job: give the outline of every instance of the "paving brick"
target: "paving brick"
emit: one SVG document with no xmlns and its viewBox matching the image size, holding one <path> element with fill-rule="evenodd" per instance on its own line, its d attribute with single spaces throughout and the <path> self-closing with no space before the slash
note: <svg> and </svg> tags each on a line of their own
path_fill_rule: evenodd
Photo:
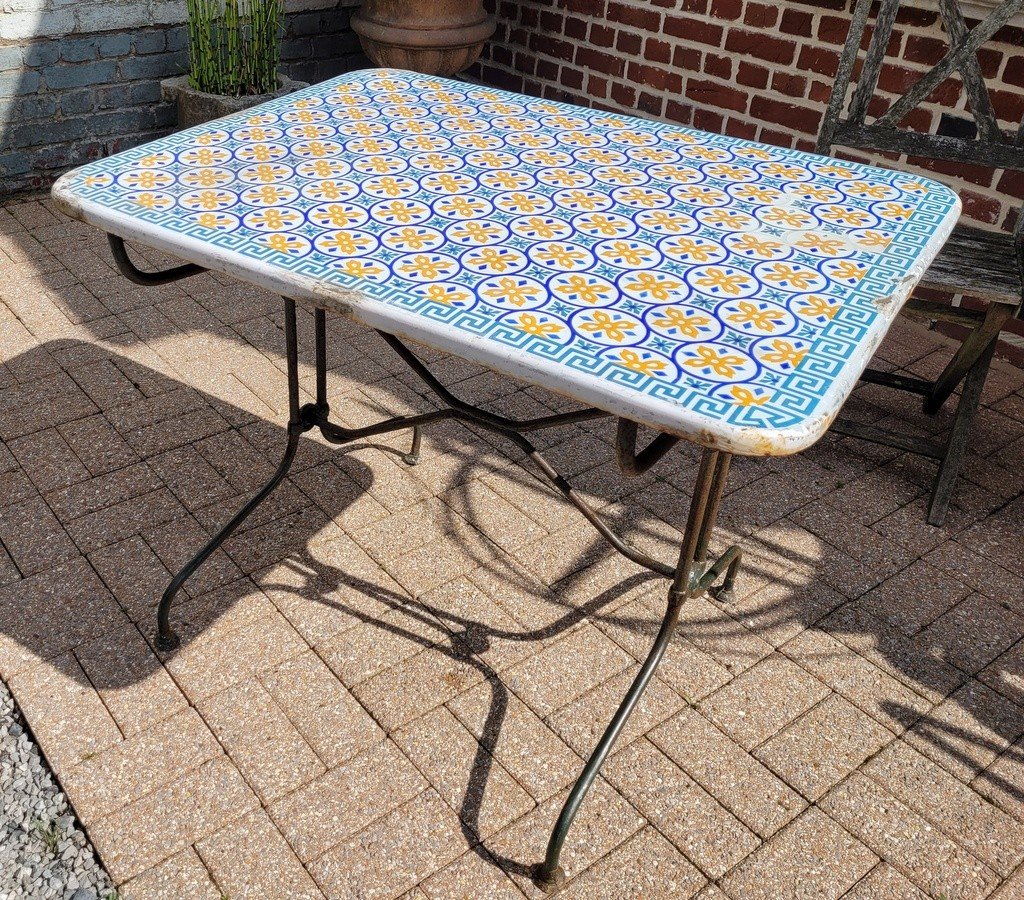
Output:
<svg viewBox="0 0 1024 900">
<path fill-rule="evenodd" d="M 331 896 L 359 896 L 371 900 L 395 897 L 451 862 L 466 849 L 466 841 L 457 818 L 445 805 L 435 791 L 427 790 L 356 835 L 328 851 L 309 866 L 312 874 Z"/>
<path fill-rule="evenodd" d="M 219 757 L 92 825 L 89 831 L 90 837 L 112 877 L 118 882 L 132 878 L 205 837 L 258 805 L 257 798 L 246 785 L 235 767 L 225 757 Z"/>
<path fill-rule="evenodd" d="M 991 763 L 1024 732 L 1024 714 L 1019 707 L 978 682 L 969 682 L 944 702 L 934 708 L 905 735 L 905 740 L 924 754 L 966 782 Z"/>
<path fill-rule="evenodd" d="M 535 804 L 533 799 L 477 741 L 450 711 L 442 707 L 410 723 L 393 735 L 394 740 L 445 801 L 479 838 L 483 839 L 531 810 Z"/>
<path fill-rule="evenodd" d="M 584 762 L 555 735 L 526 704 L 510 693 L 498 682 L 491 681 L 477 686 L 449 702 L 447 706 L 482 744 L 537 801 L 542 801 L 577 777 Z"/>
<path fill-rule="evenodd" d="M 463 692 L 484 678 L 482 667 L 470 660 L 468 650 L 456 639 L 450 647 L 440 644 L 422 651 L 415 656 L 370 678 L 353 688 L 353 694 L 367 709 L 385 730 L 389 732 Z"/>
<path fill-rule="evenodd" d="M 390 741 L 384 741 L 329 772 L 269 807 L 270 815 L 300 859 L 307 863 L 356 833 L 425 789 L 427 784 L 423 777 Z"/>
<path fill-rule="evenodd" d="M 650 733 L 648 737 L 656 746 L 748 827 L 762 838 L 767 838 L 799 813 L 806 805 L 795 792 L 756 759 L 709 722 L 695 710 L 687 709 Z"/>
<path fill-rule="evenodd" d="M 576 699 L 625 668 L 632 661 L 624 651 L 595 628 L 587 626 L 573 632 L 562 640 L 551 644 L 542 651 L 503 673 L 503 682 L 543 718 Z"/>
<path fill-rule="evenodd" d="M 62 782 L 83 822 L 89 825 L 222 754 L 221 747 L 194 709 L 188 708 L 132 738 L 118 742 L 108 749 L 89 755 L 63 775 Z"/>
<path fill-rule="evenodd" d="M 942 658 L 966 672 L 975 674 L 1024 636 L 1024 619 L 983 596 L 976 593 L 957 605 L 926 629 L 920 636 L 921 642 L 931 653 Z"/>
<path fill-rule="evenodd" d="M 129 737 L 175 714 L 187 705 L 187 701 L 135 626 L 127 625 L 110 631 L 76 650 L 76 655 L 85 672 L 122 732 Z"/>
<path fill-rule="evenodd" d="M 574 823 L 561 857 L 561 863 L 568 877 L 572 878 L 606 856 L 644 827 L 645 821 L 622 795 L 613 790 L 605 780 L 599 777 L 594 784 Z M 568 794 L 567 789 L 553 796 L 490 840 L 487 846 L 522 892 L 530 898 L 541 898 L 545 895 L 530 881 L 530 874 L 542 860 L 551 831 Z"/>
<path fill-rule="evenodd" d="M 179 900 L 186 897 L 192 900 L 223 900 L 223 894 L 213 883 L 207 870 L 193 848 L 189 847 L 150 869 L 120 887 L 118 895 L 126 900 Z"/>
<path fill-rule="evenodd" d="M 378 743 L 384 736 L 381 728 L 345 687 L 340 683 L 322 660 L 311 651 L 284 662 L 261 676 L 262 683 L 291 722 L 328 768 L 334 768 L 358 753 Z"/>
<path fill-rule="evenodd" d="M 201 702 L 199 708 L 203 718 L 263 803 L 267 804 L 309 782 L 324 772 L 325 768 L 312 749 L 288 720 L 280 708 L 257 680 L 251 678 Z"/>
<path fill-rule="evenodd" d="M 620 792 L 691 861 L 712 878 L 720 877 L 759 845 L 759 838 L 647 740 L 637 742 L 608 761 L 603 770 L 606 778 Z"/>
<path fill-rule="evenodd" d="M 861 599 L 860 604 L 877 618 L 895 626 L 908 635 L 912 635 L 933 622 L 969 595 L 970 591 L 967 586 L 924 561 L 918 560 L 870 591 Z"/>
<path fill-rule="evenodd" d="M 1010 875 L 1024 858 L 1024 826 L 983 799 L 974 791 L 933 762 L 902 742 L 895 742 L 867 763 L 863 771 L 881 784 L 884 788 L 927 819 L 955 842 L 972 853 L 1003 877 Z"/>
<path fill-rule="evenodd" d="M 828 688 L 784 656 L 775 654 L 741 675 L 700 703 L 700 710 L 747 749 L 757 746 L 772 736 L 828 694 Z"/>
<path fill-rule="evenodd" d="M 121 733 L 74 657 L 68 653 L 49 662 L 41 663 L 9 680 L 10 687 L 36 739 L 50 764 L 59 775 L 86 758 L 120 742 Z"/>
<path fill-rule="evenodd" d="M 804 796 L 813 801 L 819 799 L 832 787 L 893 739 L 893 734 L 838 695 L 831 694 L 815 707 L 760 747 L 754 755 Z"/>
<path fill-rule="evenodd" d="M 43 499 L 37 496 L 6 506 L 0 516 L 0 539 L 24 576 L 29 576 L 52 568 L 77 557 L 78 553 L 74 543 L 62 525 L 47 506 Z"/>
<path fill-rule="evenodd" d="M 124 614 L 85 561 L 76 559 L 26 579 L 0 587 L 0 619 L 4 624 L 0 639 L 0 677 L 7 678 L 33 665 L 41 658 L 55 657 L 127 622 Z"/>
<path fill-rule="evenodd" d="M 852 888 L 845 896 L 846 900 L 926 900 L 926 895 L 889 863 L 882 862 Z"/>
<path fill-rule="evenodd" d="M 986 866 L 940 833 L 923 818 L 882 788 L 863 775 L 856 773 L 826 796 L 820 805 L 823 810 L 877 854 L 891 863 L 919 887 L 933 895 L 944 893 L 969 900 L 986 896 L 998 882 L 997 876 Z"/>
<path fill-rule="evenodd" d="M 768 900 L 781 896 L 802 896 L 822 898 L 838 898 L 875 865 L 878 857 L 818 809 L 812 807 L 745 860 L 720 883 L 724 891 L 732 897 L 753 900 Z"/>
<path fill-rule="evenodd" d="M 67 487 L 88 478 L 89 473 L 55 427 L 10 442 L 10 448 L 37 489 L 43 493 Z"/>
<path fill-rule="evenodd" d="M 692 896 L 707 882 L 704 876 L 663 836 L 653 828 L 647 827 L 586 870 L 563 890 L 562 895 L 573 900 L 640 900 L 647 897 L 677 898 L 683 900 Z"/>
<path fill-rule="evenodd" d="M 547 718 L 547 724 L 574 750 L 585 758 L 592 752 L 639 671 L 639 666 L 632 666 Z M 650 682 L 613 747 L 613 752 L 619 751 L 670 717 L 685 705 L 685 701 L 657 677 Z"/>
<path fill-rule="evenodd" d="M 303 652 L 308 648 L 291 626 L 276 612 L 231 631 L 212 630 L 191 635 L 185 627 L 181 627 L 183 646 L 167 662 L 167 668 L 190 700 L 197 702 Z"/>
<path fill-rule="evenodd" d="M 844 644 L 823 631 L 808 629 L 782 647 L 783 652 L 839 694 L 849 700 L 891 730 L 901 732 L 932 706 L 930 702 L 856 653 Z"/>
<path fill-rule="evenodd" d="M 413 900 L 462 900 L 467 897 L 482 898 L 489 900 L 522 900 L 523 896 L 514 883 L 504 874 L 495 860 L 487 854 L 481 845 L 468 851 L 443 869 L 421 883 L 418 894 L 414 891 L 404 896 Z"/>
<path fill-rule="evenodd" d="M 324 896 L 314 883 L 264 810 L 257 810 L 200 841 L 198 845 L 199 853 L 220 887 L 221 895 L 241 900 L 323 900 Z"/>
<path fill-rule="evenodd" d="M 688 641 L 685 636 L 689 629 L 679 627 L 657 671 L 658 677 L 689 702 L 697 702 L 731 680 L 733 674 L 720 662 Z M 623 607 L 607 621 L 599 619 L 595 624 L 641 663 L 650 652 L 665 609 L 658 606 L 659 600 L 643 597 Z"/>
</svg>

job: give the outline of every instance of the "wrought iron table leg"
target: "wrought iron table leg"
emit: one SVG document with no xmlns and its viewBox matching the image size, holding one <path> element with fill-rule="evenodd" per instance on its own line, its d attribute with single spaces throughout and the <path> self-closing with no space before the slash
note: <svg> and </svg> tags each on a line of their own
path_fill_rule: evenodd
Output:
<svg viewBox="0 0 1024 900">
<path fill-rule="evenodd" d="M 538 867 L 534 877 L 535 883 L 548 893 L 555 893 L 565 882 L 565 873 L 559 863 L 562 849 L 571 826 L 602 765 L 665 654 L 677 624 L 682 605 L 688 598 L 701 595 L 727 566 L 726 583 L 730 591 L 740 557 L 739 547 L 731 547 L 712 566 L 705 568 L 705 555 L 729 468 L 730 455 L 713 450 L 705 450 L 701 461 L 679 557 L 669 592 L 666 612 L 650 652 L 566 800 L 550 837 L 544 862 Z"/>
<path fill-rule="evenodd" d="M 180 645 L 180 639 L 171 627 L 169 619 L 172 602 L 183 584 L 238 527 L 277 487 L 290 469 L 295 456 L 300 435 L 312 426 L 303 421 L 300 413 L 295 302 L 285 298 L 285 318 L 286 352 L 289 389 L 289 407 L 288 440 L 283 458 L 275 473 L 265 486 L 246 503 L 242 508 L 174 577 L 163 594 L 158 607 L 155 644 L 160 651 L 172 651 Z"/>
</svg>

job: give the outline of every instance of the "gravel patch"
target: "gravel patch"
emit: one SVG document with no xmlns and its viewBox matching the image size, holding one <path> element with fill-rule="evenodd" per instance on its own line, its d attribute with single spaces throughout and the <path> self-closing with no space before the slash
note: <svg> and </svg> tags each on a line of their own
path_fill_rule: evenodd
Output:
<svg viewBox="0 0 1024 900">
<path fill-rule="evenodd" d="M 29 733 L 6 685 L 0 680 L 0 900 L 115 900 L 117 893 L 75 818 L 73 811 Z"/>
</svg>

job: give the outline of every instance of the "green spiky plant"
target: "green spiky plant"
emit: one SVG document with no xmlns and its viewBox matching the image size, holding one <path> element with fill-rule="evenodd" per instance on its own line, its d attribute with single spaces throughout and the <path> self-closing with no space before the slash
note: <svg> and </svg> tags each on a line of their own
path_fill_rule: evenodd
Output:
<svg viewBox="0 0 1024 900">
<path fill-rule="evenodd" d="M 283 0 L 187 0 L 187 21 L 190 61 L 189 83 L 192 88 L 208 93 L 231 96 L 258 95 L 272 92 L 278 88 L 278 76 Z"/>
</svg>

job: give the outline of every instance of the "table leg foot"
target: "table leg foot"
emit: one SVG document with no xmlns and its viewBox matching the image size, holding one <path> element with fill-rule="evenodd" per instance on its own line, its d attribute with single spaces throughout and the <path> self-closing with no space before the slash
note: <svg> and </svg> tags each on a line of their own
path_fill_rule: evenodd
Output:
<svg viewBox="0 0 1024 900">
<path fill-rule="evenodd" d="M 409 465 L 413 466 L 419 463 L 421 457 L 420 452 L 422 435 L 420 426 L 414 426 L 413 431 L 412 444 L 409 452 L 402 457 L 404 462 Z"/>
<path fill-rule="evenodd" d="M 551 895 L 557 893 L 564 885 L 566 881 L 566 876 L 564 870 L 560 865 L 556 865 L 553 869 L 549 870 L 542 864 L 537 866 L 533 878 L 534 883 L 547 894 Z"/>
<path fill-rule="evenodd" d="M 158 650 L 162 652 L 170 652 L 176 650 L 180 645 L 180 637 L 172 630 L 169 629 L 165 632 L 158 632 L 155 638 L 155 645 Z"/>
</svg>

